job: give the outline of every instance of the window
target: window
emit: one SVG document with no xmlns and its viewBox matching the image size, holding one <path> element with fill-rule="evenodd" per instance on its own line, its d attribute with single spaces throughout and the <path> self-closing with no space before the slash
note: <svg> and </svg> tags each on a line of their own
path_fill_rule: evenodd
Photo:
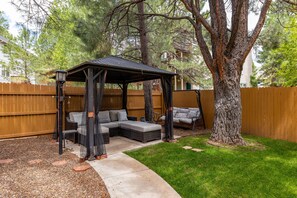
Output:
<svg viewBox="0 0 297 198">
<path fill-rule="evenodd" d="M 4 77 L 9 77 L 9 71 L 5 69 L 2 68 L 1 76 L 2 75 Z"/>
</svg>

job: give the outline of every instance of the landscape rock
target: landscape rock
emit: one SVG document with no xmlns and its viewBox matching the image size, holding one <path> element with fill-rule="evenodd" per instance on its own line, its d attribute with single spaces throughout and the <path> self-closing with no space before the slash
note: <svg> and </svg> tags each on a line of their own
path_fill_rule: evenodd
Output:
<svg viewBox="0 0 297 198">
<path fill-rule="evenodd" d="M 65 160 L 58 160 L 60 161 L 56 161 L 51 164 L 54 166 L 62 166 L 67 164 L 67 161 Z"/>
<path fill-rule="evenodd" d="M 203 150 L 202 149 L 194 148 L 190 150 L 197 152 L 202 152 Z"/>
<path fill-rule="evenodd" d="M 78 165 L 74 167 L 73 168 L 74 171 L 77 172 L 82 172 L 87 170 L 91 168 L 92 167 L 88 164 L 81 164 L 83 165 Z"/>
<path fill-rule="evenodd" d="M 192 149 L 192 147 L 190 146 L 183 146 L 185 147 L 181 147 L 187 150 Z"/>
<path fill-rule="evenodd" d="M 13 159 L 0 159 L 0 164 L 9 164 L 13 162 Z"/>
<path fill-rule="evenodd" d="M 27 162 L 31 165 L 42 163 L 41 162 L 44 160 L 39 159 L 34 159 L 36 160 L 31 160 Z"/>
</svg>

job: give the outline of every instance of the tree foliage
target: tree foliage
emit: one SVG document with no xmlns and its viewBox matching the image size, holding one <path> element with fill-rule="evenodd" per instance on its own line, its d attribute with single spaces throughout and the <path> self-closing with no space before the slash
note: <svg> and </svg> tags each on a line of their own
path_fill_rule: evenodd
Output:
<svg viewBox="0 0 297 198">
<path fill-rule="evenodd" d="M 24 81 L 29 82 L 30 82 L 30 78 L 31 76 L 33 80 L 35 70 L 34 69 L 34 61 L 36 57 L 32 50 L 33 49 L 34 41 L 34 33 L 24 26 L 21 26 L 21 28 L 18 33 L 18 37 L 14 37 L 10 34 L 4 31 L 5 34 L 4 34 L 8 41 L 5 45 L 3 49 L 3 53 L 6 54 L 8 61 L 3 61 L 2 64 L 3 67 L 12 74 L 17 75 L 17 77 L 22 77 Z"/>
<path fill-rule="evenodd" d="M 287 34 L 287 39 L 282 43 L 281 43 L 279 48 L 276 50 L 278 54 L 281 54 L 282 58 L 281 64 L 279 69 L 277 73 L 280 79 L 280 83 L 284 86 L 297 86 L 297 22 L 296 18 L 292 18 L 289 22 L 288 25 L 292 27 L 293 28 L 287 29 L 285 31 L 286 36 Z"/>
<path fill-rule="evenodd" d="M 295 58 L 296 56 L 296 41 L 297 27 L 296 20 L 295 16 L 285 15 L 280 15 L 277 13 L 270 13 L 264 29 L 257 44 L 261 47 L 259 51 L 259 55 L 258 57 L 259 61 L 262 65 L 260 69 L 261 74 L 260 79 L 261 83 L 265 86 L 296 86 L 296 72 L 295 74 L 296 66 Z"/>
<path fill-rule="evenodd" d="M 4 37 L 9 39 L 10 37 L 11 39 L 11 35 L 8 30 L 9 28 L 9 24 L 7 20 L 4 15 L 3 11 L 0 11 L 0 35 Z"/>
<path fill-rule="evenodd" d="M 85 50 L 85 45 L 81 41 L 74 33 L 75 27 L 76 29 L 76 24 L 73 20 L 73 16 L 79 15 L 82 11 L 76 9 L 75 5 L 71 1 L 65 2 L 58 1 L 54 1 L 51 10 L 51 17 L 59 21 L 58 23 L 52 20 L 48 20 L 44 25 L 44 26 L 41 30 L 35 50 L 39 57 L 38 61 L 41 66 L 42 64 L 41 71 L 60 69 L 66 69 L 89 59 L 94 55 Z"/>
</svg>

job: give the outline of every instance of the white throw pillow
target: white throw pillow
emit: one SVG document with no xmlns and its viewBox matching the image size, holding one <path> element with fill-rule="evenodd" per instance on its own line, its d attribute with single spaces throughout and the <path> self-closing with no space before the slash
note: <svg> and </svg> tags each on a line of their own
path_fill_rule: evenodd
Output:
<svg viewBox="0 0 297 198">
<path fill-rule="evenodd" d="M 178 113 L 180 112 L 176 113 L 176 116 L 174 117 L 179 118 L 187 118 L 187 113 Z"/>
<path fill-rule="evenodd" d="M 125 111 L 120 111 L 122 112 L 118 112 L 117 117 L 118 115 L 118 121 L 128 121 L 127 114 Z"/>
</svg>

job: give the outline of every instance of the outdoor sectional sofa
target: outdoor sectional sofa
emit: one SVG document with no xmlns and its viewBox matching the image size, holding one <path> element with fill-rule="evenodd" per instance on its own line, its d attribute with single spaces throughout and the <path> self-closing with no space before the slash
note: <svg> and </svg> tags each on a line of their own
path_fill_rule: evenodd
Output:
<svg viewBox="0 0 297 198">
<path fill-rule="evenodd" d="M 109 137 L 116 136 L 121 136 L 140 141 L 144 143 L 149 141 L 161 139 L 161 125 L 143 122 L 136 121 L 136 117 L 128 117 L 125 109 L 120 110 L 100 111 L 98 116 L 101 123 L 100 125 L 103 137 L 104 143 L 107 144 L 109 143 Z M 65 125 L 66 130 L 77 130 L 77 136 L 74 140 L 80 144 L 84 144 L 86 136 L 86 127 L 85 122 L 83 118 L 84 117 L 83 112 L 70 112 L 68 117 L 66 119 L 66 127 Z"/>
<path fill-rule="evenodd" d="M 203 119 L 202 115 L 199 108 L 185 108 L 173 107 L 173 126 L 188 128 L 190 128 L 194 131 L 195 127 L 202 125 L 204 126 Z M 159 118 L 159 119 L 162 123 L 163 122 L 165 121 L 165 117 L 164 115 Z"/>
</svg>

